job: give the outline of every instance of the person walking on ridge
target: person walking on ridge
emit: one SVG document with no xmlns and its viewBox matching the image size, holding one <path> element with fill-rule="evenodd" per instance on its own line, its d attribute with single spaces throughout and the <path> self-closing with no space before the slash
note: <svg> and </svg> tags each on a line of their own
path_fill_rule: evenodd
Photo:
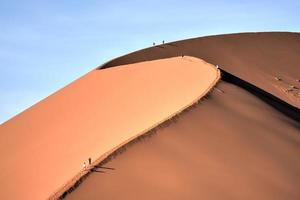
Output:
<svg viewBox="0 0 300 200">
<path fill-rule="evenodd" d="M 83 169 L 86 170 L 87 166 L 85 161 L 83 164 Z"/>
</svg>

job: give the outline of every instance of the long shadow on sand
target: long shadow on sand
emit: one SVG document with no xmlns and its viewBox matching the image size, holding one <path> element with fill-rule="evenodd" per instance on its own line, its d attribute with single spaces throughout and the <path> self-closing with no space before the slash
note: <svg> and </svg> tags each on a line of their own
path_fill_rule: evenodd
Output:
<svg viewBox="0 0 300 200">
<path fill-rule="evenodd" d="M 95 168 L 102 169 L 115 170 L 115 168 L 110 167 L 96 166 L 95 167 Z"/>
<path fill-rule="evenodd" d="M 271 94 L 255 86 L 250 83 L 243 80 L 237 77 L 232 74 L 221 69 L 220 68 L 221 74 L 221 79 L 225 81 L 232 84 L 236 85 L 244 89 L 253 94 L 262 100 L 276 109 L 282 113 L 298 122 L 300 122 L 300 111 L 298 108 L 291 105 Z"/>
<path fill-rule="evenodd" d="M 90 172 L 104 173 L 107 173 L 105 171 L 101 171 L 96 169 L 91 169 Z"/>
</svg>

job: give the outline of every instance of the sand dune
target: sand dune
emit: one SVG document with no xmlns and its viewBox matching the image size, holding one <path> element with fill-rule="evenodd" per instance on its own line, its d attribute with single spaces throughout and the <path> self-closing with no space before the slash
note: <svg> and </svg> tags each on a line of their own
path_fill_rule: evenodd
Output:
<svg viewBox="0 0 300 200">
<path fill-rule="evenodd" d="M 83 174 L 82 165 L 90 156 L 95 165 L 124 144 L 128 150 L 102 166 L 90 174 L 74 192 L 65 197 L 72 199 L 240 199 L 300 199 L 300 175 L 300 128 L 299 123 L 300 91 L 300 69 L 300 33 L 242 33 L 198 38 L 170 43 L 149 48 L 132 53 L 113 60 L 96 69 L 0 126 L 0 143 L 2 163 L 0 167 L 1 199 L 42 199 L 59 196 L 65 191 Z M 224 72 L 237 76 L 234 81 L 224 77 L 210 97 L 196 106 L 189 107 L 210 90 L 219 79 L 219 72 L 213 65 L 219 65 Z M 128 142 L 149 130 L 158 130 L 153 136 L 129 146 Z M 180 116 L 167 121 L 157 128 L 157 125 L 188 107 Z"/>
<path fill-rule="evenodd" d="M 0 149 L 2 162 L 0 166 L 0 180 L 1 184 L 0 195 L 2 199 L 44 199 L 54 194 L 66 184 L 82 170 L 82 165 L 90 156 L 93 161 L 104 158 L 110 151 L 170 117 L 199 99 L 215 84 L 219 77 L 219 73 L 214 66 L 199 59 L 186 56 L 127 65 L 121 67 L 102 70 L 94 70 L 10 120 L 0 126 Z"/>
<path fill-rule="evenodd" d="M 137 51 L 128 55 L 124 55 L 105 64 L 102 68 L 104 68 L 148 60 L 152 60 L 177 56 L 183 54 L 203 59 L 207 62 L 216 65 L 218 64 L 221 68 L 254 85 L 272 94 L 294 106 L 300 108 L 300 82 L 296 81 L 300 79 L 300 61 L 299 57 L 300 53 L 300 33 L 276 32 L 266 33 L 245 33 L 222 35 L 203 37 L 174 42 Z"/>
<path fill-rule="evenodd" d="M 170 57 L 176 55 L 189 55 L 201 58 L 210 63 L 217 64 L 225 71 L 236 76 L 242 80 L 243 84 L 224 78 L 227 82 L 221 82 L 207 100 L 185 112 L 178 118 L 156 129 L 156 134 L 127 147 L 125 152 L 109 161 L 95 172 L 90 174 L 75 191 L 66 196 L 67 199 L 296 199 L 300 199 L 300 158 L 300 127 L 298 123 L 300 99 L 299 90 L 300 60 L 298 56 L 300 52 L 300 33 L 244 33 L 197 38 L 188 40 L 175 42 L 138 51 L 113 60 L 103 65 L 99 69 L 113 67 L 125 64 Z M 285 109 L 292 109 L 292 114 L 281 110 L 280 105 Z"/>
<path fill-rule="evenodd" d="M 300 199 L 300 193 L 300 139 L 299 124 L 285 116 L 247 91 L 226 82 L 220 82 L 209 98 L 188 112 L 182 115 L 167 127 L 161 128 L 151 137 L 128 147 L 126 151 L 103 166 L 115 169 L 98 168 L 104 173 L 93 173 L 72 193 L 68 195 L 65 199 L 158 199 L 231 199 L 259 199 L 263 200 L 288 199 Z"/>
</svg>

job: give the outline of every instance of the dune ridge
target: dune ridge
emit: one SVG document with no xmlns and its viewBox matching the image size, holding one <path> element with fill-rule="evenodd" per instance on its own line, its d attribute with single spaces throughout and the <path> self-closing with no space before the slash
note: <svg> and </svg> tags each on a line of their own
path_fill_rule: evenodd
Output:
<svg viewBox="0 0 300 200">
<path fill-rule="evenodd" d="M 87 169 L 87 171 L 82 171 L 69 181 L 63 186 L 59 190 L 49 197 L 49 199 L 63 199 L 68 193 L 73 191 L 77 187 L 78 187 L 81 181 L 89 174 L 91 169 L 93 169 L 98 165 L 102 165 L 105 163 L 125 148 L 132 143 L 134 143 L 142 137 L 146 135 L 146 137 L 154 131 L 161 126 L 163 126 L 177 117 L 182 113 L 188 110 L 197 104 L 206 96 L 208 96 L 211 91 L 218 82 L 220 80 L 221 76 L 220 70 L 216 69 L 216 76 L 212 83 L 208 86 L 204 92 L 200 93 L 198 97 L 191 102 L 186 105 L 160 121 L 150 127 L 135 135 L 106 152 L 92 163 Z M 187 56 L 185 57 L 189 59 L 194 58 Z M 211 67 L 216 68 L 212 64 Z"/>
<path fill-rule="evenodd" d="M 103 198 L 110 199 L 122 199 L 124 194 L 131 199 L 276 199 L 299 199 L 300 195 L 299 190 L 300 183 L 298 178 L 300 162 L 299 157 L 299 98 L 297 94 L 299 86 L 298 79 L 300 61 L 297 56 L 300 52 L 300 33 L 270 32 L 268 33 L 243 33 L 203 37 L 174 42 L 147 48 L 116 58 L 98 67 L 99 70 L 136 62 L 151 60 L 177 55 L 191 55 L 205 60 L 219 66 L 222 74 L 220 83 L 212 93 L 212 98 L 208 101 L 204 101 L 203 106 L 196 104 L 191 111 L 179 118 L 177 122 L 158 130 L 160 133 L 142 143 L 136 143 L 123 154 L 108 162 L 101 162 L 117 169 L 103 176 L 92 173 L 67 199 L 80 199 L 84 198 L 95 199 Z M 128 180 L 132 182 L 128 185 L 123 185 Z"/>
<path fill-rule="evenodd" d="M 247 82 L 231 74 L 220 68 L 220 74 L 221 80 L 222 80 L 240 87 L 244 89 L 257 96 L 265 102 L 286 115 L 286 116 L 299 122 L 300 121 L 299 108 L 294 107 L 278 98 Z M 122 145 L 116 148 L 103 159 L 99 159 L 90 169 L 94 169 L 96 165 L 97 166 L 102 166 L 120 154 L 124 151 L 126 151 L 126 148 L 139 141 L 146 137 L 150 136 L 158 131 L 162 127 L 167 127 L 172 124 L 172 121 L 176 121 L 176 118 L 180 117 L 181 114 L 189 111 L 199 104 L 203 99 L 201 96 L 198 100 L 167 119 L 134 138 L 128 141 Z M 59 199 L 64 199 L 68 194 L 75 190 L 86 177 L 86 175 L 77 180 L 76 183 L 60 196 Z M 204 96 L 208 97 L 214 89 L 213 86 Z M 216 87 L 217 85 L 217 81 L 214 85 Z M 89 171 L 87 175 L 93 172 Z"/>
<path fill-rule="evenodd" d="M 209 87 L 205 93 L 200 96 L 194 101 L 183 108 L 179 110 L 165 119 L 149 128 L 136 135 L 124 142 L 107 152 L 102 156 L 93 162 L 92 165 L 88 167 L 88 171 L 83 172 L 77 175 L 57 192 L 56 192 L 48 199 L 63 199 L 70 193 L 74 191 L 89 174 L 94 172 L 90 170 L 97 169 L 97 166 L 101 166 L 105 164 L 126 150 L 126 148 L 146 138 L 150 137 L 158 131 L 162 127 L 166 127 L 170 125 L 180 117 L 184 113 L 188 112 L 207 98 L 208 98 L 210 94 L 218 83 L 220 79 L 220 72 L 218 77 L 214 83 Z"/>
<path fill-rule="evenodd" d="M 144 61 L 171 57 L 176 56 L 187 55 L 197 57 L 215 65 L 219 65 L 222 69 L 277 97 L 295 107 L 300 108 L 300 82 L 296 81 L 300 79 L 300 67 L 300 62 L 298 56 L 300 53 L 300 33 L 288 32 L 250 32 L 248 33 L 237 33 L 199 37 L 157 45 L 136 51 L 111 60 L 98 67 L 99 70 L 116 66 Z M 293 89 L 294 86 L 299 89 Z"/>
<path fill-rule="evenodd" d="M 256 185 L 260 185 L 267 191 L 266 198 L 274 197 L 274 185 L 280 189 L 279 195 L 290 196 L 285 191 L 292 191 L 291 197 L 299 196 L 295 188 L 299 183 L 293 178 L 298 172 L 299 161 L 297 157 L 299 138 L 297 134 L 299 118 L 300 93 L 299 68 L 295 67 L 300 63 L 298 56 L 300 52 L 300 33 L 275 33 L 251 33 L 233 34 L 196 38 L 159 45 L 131 53 L 109 61 L 51 96 L 0 126 L 0 146 L 4 163 L 0 167 L 0 181 L 6 183 L 0 192 L 3 198 L 20 199 L 62 198 L 79 185 L 86 176 L 90 178 L 77 190 L 69 196 L 76 199 L 76 193 L 80 197 L 91 181 L 98 181 L 93 172 L 90 177 L 87 172 L 97 165 L 104 165 L 108 160 L 126 168 L 131 165 L 132 158 L 139 157 L 140 151 L 131 152 L 128 160 L 123 158 L 124 154 L 117 159 L 109 160 L 129 145 L 157 130 L 172 133 L 169 135 L 157 134 L 160 139 L 148 140 L 164 150 L 164 155 L 154 155 L 147 144 L 142 152 L 151 154 L 153 162 L 175 163 L 175 170 L 179 166 L 183 166 L 180 160 L 184 159 L 188 163 L 203 162 L 188 154 L 183 158 L 178 154 L 166 156 L 169 151 L 197 150 L 199 141 L 206 149 L 198 149 L 197 153 L 209 162 L 216 162 L 215 157 L 222 160 L 229 157 L 221 152 L 215 152 L 214 145 L 219 144 L 224 151 L 235 156 L 235 160 L 230 160 L 223 167 L 228 170 L 227 165 L 240 166 L 238 173 L 231 172 L 232 178 L 242 181 L 238 177 L 244 173 L 246 179 L 256 190 L 258 197 L 264 196 Z M 254 155 L 251 162 L 261 162 L 263 167 L 273 169 L 265 175 L 259 169 L 255 169 L 261 180 L 265 181 L 265 185 L 253 179 L 245 165 L 249 160 L 240 157 L 249 154 Z M 193 174 L 186 176 L 172 170 L 166 171 L 167 177 L 176 180 L 183 179 L 175 184 L 181 185 L 186 180 L 196 181 Z M 201 111 L 197 106 L 203 97 L 211 91 L 221 77 L 222 81 L 214 91 L 212 101 L 207 101 Z M 159 129 L 187 110 L 193 111 L 179 119 L 186 123 L 175 123 L 165 129 Z M 158 173 L 141 173 L 137 167 L 132 173 L 136 178 L 151 179 Z M 205 77 L 206 72 L 197 71 L 201 66 L 214 71 L 216 77 L 209 82 Z M 93 164 L 86 170 L 82 170 L 80 160 L 86 159 L 87 155 L 93 157 Z M 126 173 L 102 180 L 110 184 L 129 174 Z M 243 193 L 228 192 L 227 197 L 238 196 L 243 197 L 248 192 L 242 187 Z M 127 93 L 142 96 L 147 103 L 139 100 L 135 106 L 135 98 Z M 228 177 L 227 171 L 217 170 L 218 177 Z M 191 171 L 205 177 L 197 168 L 191 165 Z M 162 91 L 168 90 L 168 95 L 163 92 L 155 93 L 152 86 L 158 91 L 162 87 Z M 188 74 L 187 66 L 193 66 L 194 73 Z M 112 112 L 101 115 L 105 108 L 111 108 Z M 137 81 L 147 79 L 145 88 Z M 177 74 L 168 74 L 173 71 L 172 65 L 176 65 Z M 122 85 L 120 90 L 113 85 L 119 81 Z M 110 121 L 112 126 L 105 129 L 105 121 Z M 169 183 L 159 179 L 159 183 L 174 187 Z M 24 166 L 17 165 L 23 159 L 28 164 Z M 110 195 L 111 188 L 107 188 L 103 195 Z M 178 188 L 179 195 L 184 195 L 186 191 Z M 162 74 L 156 74 L 154 69 L 159 70 L 161 65 Z M 177 144 L 176 148 L 170 148 L 162 143 L 170 145 Z M 136 182 L 141 191 L 148 190 Z M 215 182 L 219 187 L 226 188 L 223 183 Z M 255 95 L 268 104 L 263 103 L 251 95 Z M 224 76 L 216 69 L 214 65 L 218 65 Z M 285 161 L 294 165 L 290 167 L 285 166 Z M 144 148 L 138 143 L 133 148 Z M 166 84 L 166 78 L 175 85 Z M 236 151 L 238 147 L 243 149 L 240 154 Z M 215 143 L 223 138 L 225 143 Z M 97 190 L 88 195 L 98 195 Z M 10 156 L 4 153 L 10 148 Z M 276 111 L 280 111 L 287 116 L 282 116 Z M 40 165 L 33 165 L 36 159 Z M 206 188 L 208 180 L 202 183 Z M 142 113 L 137 106 L 145 109 Z M 155 109 L 160 111 L 150 115 Z M 199 119 L 203 120 L 204 124 L 199 124 Z M 214 195 L 212 190 L 207 196 Z M 172 103 L 175 98 L 178 105 Z M 269 108 L 269 104 L 278 109 Z M 181 140 L 188 142 L 181 145 Z M 223 163 L 214 167 L 218 169 Z M 139 84 L 138 89 L 132 86 Z M 150 162 L 141 158 L 144 163 Z M 134 74 L 131 70 L 130 66 L 134 68 Z M 133 74 L 136 82 L 132 82 Z M 123 113 L 126 118 L 119 117 Z M 19 193 L 14 193 L 17 187 Z M 150 193 L 149 198 L 156 193 Z M 213 156 L 208 158 L 206 153 Z M 179 137 L 172 138 L 172 134 Z M 283 130 L 288 132 L 282 135 Z M 203 80 L 195 74 L 202 76 Z M 202 140 L 209 139 L 207 143 Z M 151 102 L 151 97 L 156 100 Z M 145 121 L 152 122 L 148 125 Z M 196 197 L 199 193 L 193 193 Z M 26 173 L 21 172 L 27 169 Z M 242 145 L 246 145 L 244 150 Z"/>
<path fill-rule="evenodd" d="M 268 199 L 273 200 L 278 199 L 299 199 L 300 195 L 299 190 L 300 183 L 298 178 L 300 165 L 299 128 L 297 122 L 285 116 L 269 105 L 241 87 L 221 80 L 209 95 L 209 99 L 196 105 L 168 125 L 158 129 L 156 134 L 132 145 L 119 155 L 103 163 L 105 167 L 113 167 L 113 171 L 103 169 L 103 173 L 91 173 L 76 190 L 66 196 L 66 199 L 74 200 L 81 199 L 148 199 L 214 199 Z"/>
<path fill-rule="evenodd" d="M 66 183 L 69 183 L 84 174 L 83 162 L 91 158 L 94 163 L 108 156 L 113 150 L 151 128 L 185 107 L 207 91 L 219 79 L 220 73 L 214 66 L 200 59 L 186 56 L 131 64 L 122 67 L 103 70 L 94 70 L 25 111 L 4 123 L 0 128 L 0 150 L 3 163 L 0 167 L 0 182 L 4 183 L 0 189 L 1 198 L 12 199 L 45 199 L 59 196 L 56 192 L 66 187 Z M 21 166 L 20 163 L 27 163 Z"/>
</svg>

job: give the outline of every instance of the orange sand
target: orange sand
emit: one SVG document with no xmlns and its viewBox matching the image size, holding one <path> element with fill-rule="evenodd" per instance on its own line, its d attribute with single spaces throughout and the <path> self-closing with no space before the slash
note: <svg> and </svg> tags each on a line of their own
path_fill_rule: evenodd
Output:
<svg viewBox="0 0 300 200">
<path fill-rule="evenodd" d="M 136 62 L 140 62 L 146 60 L 153 60 L 177 56 L 183 54 L 200 58 L 208 62 L 219 66 L 226 71 L 270 93 L 296 107 L 300 108 L 300 82 L 296 81 L 300 79 L 300 61 L 299 57 L 300 53 L 300 33 L 278 32 L 265 32 L 263 33 L 242 33 L 202 37 L 179 41 L 140 50 L 127 55 L 122 56 L 107 63 L 102 67 L 109 67 Z M 276 77 L 282 78 L 277 82 Z M 293 86 L 297 88 L 290 88 Z"/>
<path fill-rule="evenodd" d="M 129 200 L 163 200 L 167 199 L 178 200 L 186 199 L 191 200 L 203 199 L 208 200 L 280 200 L 284 199 L 295 200 L 300 200 L 300 139 L 299 124 L 283 115 L 245 90 L 225 82 L 221 81 L 209 98 L 188 112 L 183 114 L 174 122 L 167 127 L 161 128 L 151 137 L 129 146 L 126 151 L 103 166 L 115 169 L 114 170 L 102 168 L 97 169 L 103 173 L 94 172 L 85 179 L 75 191 L 68 195 L 66 199 L 75 200 L 87 199 L 92 200 L 100 199 Z"/>
<path fill-rule="evenodd" d="M 213 92 L 210 98 L 179 118 L 167 127 L 159 128 L 156 135 L 129 146 L 125 152 L 103 166 L 115 169 L 98 168 L 102 173 L 93 172 L 73 193 L 67 195 L 67 199 L 171 199 L 238 199 L 259 199 L 263 200 L 300 199 L 300 130 L 299 124 L 243 89 L 222 81 Z M 272 32 L 270 33 L 244 33 L 203 37 L 174 42 L 145 49 L 122 56 L 109 62 L 101 67 L 106 68 L 125 64 L 171 57 L 183 54 L 201 58 L 210 63 L 217 64 L 224 70 L 241 78 L 296 107 L 300 108 L 300 58 L 300 33 Z"/>
<path fill-rule="evenodd" d="M 0 179 L 1 184 L 0 193 L 2 199 L 45 199 L 59 189 L 82 170 L 82 165 L 90 156 L 94 161 L 115 147 L 127 141 L 188 106 L 207 92 L 219 78 L 219 72 L 211 65 L 199 59 L 190 57 L 176 57 L 162 60 L 125 65 L 119 68 L 113 68 L 102 70 L 94 70 L 3 124 L 0 128 L 0 150 L 1 154 Z"/>
</svg>

